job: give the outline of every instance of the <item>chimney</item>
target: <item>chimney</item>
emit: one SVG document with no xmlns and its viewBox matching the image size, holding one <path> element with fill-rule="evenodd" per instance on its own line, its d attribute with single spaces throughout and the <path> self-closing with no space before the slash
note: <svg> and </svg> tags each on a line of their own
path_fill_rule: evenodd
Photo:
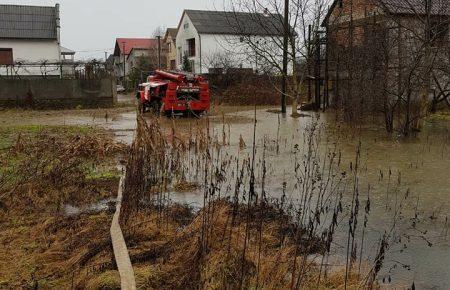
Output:
<svg viewBox="0 0 450 290">
<path fill-rule="evenodd" d="M 60 43 L 60 30 L 61 26 L 60 21 L 60 5 L 58 4 L 55 5 L 55 11 L 56 25 L 57 41 L 59 45 Z"/>
<path fill-rule="evenodd" d="M 58 53 L 59 53 L 58 57 L 58 61 L 61 61 L 61 49 L 60 34 L 60 30 L 61 26 L 60 21 L 60 6 L 61 5 L 57 4 L 55 6 L 55 16 L 56 28 L 56 32 L 58 48 Z"/>
<path fill-rule="evenodd" d="M 263 14 L 265 17 L 269 17 L 270 15 L 268 8 L 264 8 L 264 10 Z"/>
</svg>

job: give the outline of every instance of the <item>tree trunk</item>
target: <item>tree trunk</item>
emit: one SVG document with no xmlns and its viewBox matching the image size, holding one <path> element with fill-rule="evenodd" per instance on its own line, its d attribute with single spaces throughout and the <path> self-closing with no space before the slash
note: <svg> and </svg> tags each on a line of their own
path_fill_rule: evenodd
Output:
<svg viewBox="0 0 450 290">
<path fill-rule="evenodd" d="M 298 100 L 297 98 L 293 98 L 292 105 L 292 115 L 294 116 L 298 115 L 297 108 L 298 110 Z"/>
</svg>

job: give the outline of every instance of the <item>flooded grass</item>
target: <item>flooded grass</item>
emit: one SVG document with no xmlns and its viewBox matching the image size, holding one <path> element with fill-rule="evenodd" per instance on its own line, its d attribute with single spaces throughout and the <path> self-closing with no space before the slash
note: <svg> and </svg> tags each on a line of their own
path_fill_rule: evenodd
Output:
<svg viewBox="0 0 450 290">
<path fill-rule="evenodd" d="M 399 268 L 413 273 L 415 265 L 403 261 L 399 255 L 408 251 L 418 255 L 429 253 L 448 236 L 447 208 L 431 208 L 429 195 L 445 204 L 442 173 L 450 146 L 450 136 L 439 120 L 426 126 L 439 126 L 439 137 L 426 132 L 414 138 L 385 137 L 369 126 L 357 128 L 324 125 L 314 114 L 309 118 L 283 118 L 260 107 L 256 113 L 249 108 L 238 112 L 226 108 L 219 110 L 207 119 L 157 119 L 150 115 L 138 118 L 138 131 L 128 159 L 126 187 L 121 222 L 140 289 L 236 289 L 359 288 L 385 286 L 410 287 L 413 279 L 398 281 Z M 0 242 L 3 246 L 0 255 L 7 258 L 0 262 L 0 287 L 19 287 L 116 289 L 120 285 L 109 240 L 110 213 L 106 202 L 115 196 L 117 187 L 116 155 L 127 151 L 111 139 L 110 132 L 89 127 L 27 126 L 4 130 L 9 141 L 0 153 L 9 164 L 0 179 Z M 428 176 L 435 186 L 423 181 L 411 182 L 410 176 Z M 192 206 L 176 203 L 183 194 L 189 196 L 187 202 L 197 202 Z M 65 215 L 65 206 L 73 206 L 74 212 Z M 424 244 L 431 251 L 423 252 L 419 243 Z M 101 210 L 90 210 L 100 204 Z"/>
<path fill-rule="evenodd" d="M 139 116 L 136 138 L 133 144 L 127 166 L 121 224 L 125 230 L 133 261 L 134 254 L 143 258 L 134 260 L 135 267 L 151 266 L 160 270 L 157 284 L 146 285 L 147 288 L 170 289 L 192 288 L 209 289 L 241 288 L 284 289 L 307 285 L 311 287 L 371 287 L 377 284 L 377 277 L 385 256 L 385 246 L 380 246 L 380 254 L 373 263 L 374 267 L 360 267 L 371 263 L 356 240 L 356 233 L 367 227 L 367 220 L 362 225 L 358 224 L 360 197 L 359 191 L 360 149 L 356 150 L 354 163 L 348 168 L 341 161 L 341 153 L 333 140 L 323 140 L 323 127 L 316 122 L 302 132 L 303 138 L 288 144 L 287 140 L 272 140 L 265 137 L 260 140 L 253 131 L 253 142 L 248 142 L 246 146 L 228 147 L 231 132 L 225 129 L 213 130 L 207 119 L 191 127 L 187 138 L 178 137 L 176 128 L 164 129 L 158 119 L 146 120 Z M 174 224 L 170 215 L 172 203 L 170 188 L 180 181 L 201 185 L 196 190 L 203 201 L 193 220 L 183 226 Z M 281 151 L 289 153 L 294 183 L 293 193 L 288 193 L 287 183 L 283 181 L 283 195 L 279 198 L 274 198 L 269 191 L 268 180 L 273 164 L 267 163 L 267 156 L 281 156 Z M 335 232 L 344 220 L 348 221 L 347 261 L 344 265 L 345 273 L 336 274 L 324 261 L 332 252 Z M 144 236 L 157 238 L 144 245 L 135 241 Z M 309 258 L 313 254 L 323 257 L 321 263 L 311 262 Z M 350 200 L 342 198 L 348 191 L 354 194 Z M 364 221 L 370 214 L 370 206 L 366 205 Z M 229 152 L 232 147 L 238 150 L 236 155 Z M 160 247 L 156 252 L 151 243 L 155 243 Z M 388 233 L 385 238 L 392 238 Z"/>
</svg>

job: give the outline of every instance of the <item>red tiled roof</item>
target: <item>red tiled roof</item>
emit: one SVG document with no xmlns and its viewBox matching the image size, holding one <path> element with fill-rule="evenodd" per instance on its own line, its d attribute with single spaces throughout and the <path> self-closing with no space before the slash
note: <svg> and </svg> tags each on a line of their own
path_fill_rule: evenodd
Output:
<svg viewBox="0 0 450 290">
<path fill-rule="evenodd" d="M 125 55 L 129 55 L 132 49 L 135 48 L 144 48 L 142 49 L 149 48 L 147 49 L 153 48 L 157 48 L 158 43 L 157 39 L 143 38 L 117 38 L 116 41 L 114 55 L 118 56 L 123 54 L 123 49 L 125 49 Z"/>
</svg>

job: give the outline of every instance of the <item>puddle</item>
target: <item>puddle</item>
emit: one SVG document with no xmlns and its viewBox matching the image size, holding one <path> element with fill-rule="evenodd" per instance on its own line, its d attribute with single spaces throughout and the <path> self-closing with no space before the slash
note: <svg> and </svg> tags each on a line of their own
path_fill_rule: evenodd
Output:
<svg viewBox="0 0 450 290">
<path fill-rule="evenodd" d="M 63 208 L 63 214 L 67 216 L 75 216 L 84 213 L 96 213 L 107 210 L 114 211 L 115 209 L 116 198 L 109 198 L 109 199 L 105 199 L 98 202 L 92 204 L 86 207 L 82 207 L 82 208 L 74 206 L 69 204 L 65 204 Z"/>
</svg>

